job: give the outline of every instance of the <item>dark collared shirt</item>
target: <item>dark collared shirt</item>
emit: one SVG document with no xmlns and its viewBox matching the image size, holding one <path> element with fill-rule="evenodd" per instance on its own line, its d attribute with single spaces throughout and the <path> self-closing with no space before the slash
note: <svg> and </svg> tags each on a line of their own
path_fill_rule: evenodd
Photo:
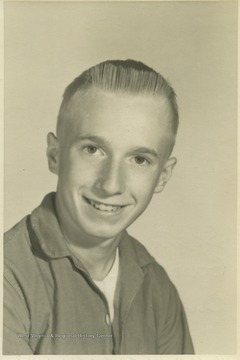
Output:
<svg viewBox="0 0 240 360">
<path fill-rule="evenodd" d="M 8 354 L 135 354 L 186 354 L 193 353 L 193 348 L 184 311 L 177 292 L 164 270 L 138 241 L 124 233 L 119 244 L 120 269 L 114 305 L 114 321 L 110 324 L 108 304 L 105 297 L 95 284 L 79 260 L 70 253 L 58 223 L 54 209 L 54 193 L 46 196 L 41 205 L 6 233 L 4 249 L 4 320 L 3 353 Z"/>
</svg>

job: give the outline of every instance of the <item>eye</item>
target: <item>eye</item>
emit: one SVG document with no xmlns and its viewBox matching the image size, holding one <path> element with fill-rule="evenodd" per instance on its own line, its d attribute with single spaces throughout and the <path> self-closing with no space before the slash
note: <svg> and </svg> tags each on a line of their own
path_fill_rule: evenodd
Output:
<svg viewBox="0 0 240 360">
<path fill-rule="evenodd" d="M 141 156 L 135 156 L 134 161 L 135 159 L 136 164 L 141 165 L 146 165 L 150 162 L 148 160 Z"/>
<path fill-rule="evenodd" d="M 92 155 L 99 154 L 101 153 L 99 149 L 95 146 L 91 145 L 89 145 L 85 147 L 84 148 L 83 150 L 89 154 Z"/>
</svg>

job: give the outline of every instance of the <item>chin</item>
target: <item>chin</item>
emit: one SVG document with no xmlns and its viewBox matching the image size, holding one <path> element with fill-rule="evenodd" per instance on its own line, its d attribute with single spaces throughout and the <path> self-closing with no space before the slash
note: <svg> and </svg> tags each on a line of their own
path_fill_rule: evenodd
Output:
<svg viewBox="0 0 240 360">
<path fill-rule="evenodd" d="M 123 230 L 118 232 L 99 230 L 101 231 L 97 230 L 96 232 L 89 232 L 88 235 L 91 239 L 92 238 L 98 239 L 103 241 L 106 240 L 112 239 L 117 237 Z"/>
<path fill-rule="evenodd" d="M 115 238 L 121 234 L 125 229 L 125 227 L 123 228 L 114 229 L 113 227 L 109 225 L 107 226 L 102 226 L 98 224 L 91 225 L 93 226 L 89 226 L 85 227 L 85 230 L 82 226 L 82 229 L 81 227 L 83 235 L 86 234 L 86 236 L 90 239 L 105 240 Z"/>
</svg>

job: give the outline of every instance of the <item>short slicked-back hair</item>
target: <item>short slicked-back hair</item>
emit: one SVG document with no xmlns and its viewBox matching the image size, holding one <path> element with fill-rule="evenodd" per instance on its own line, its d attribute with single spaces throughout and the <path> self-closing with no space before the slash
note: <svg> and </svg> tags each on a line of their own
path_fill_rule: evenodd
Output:
<svg viewBox="0 0 240 360">
<path fill-rule="evenodd" d="M 60 129 L 65 128 L 70 108 L 71 108 L 71 102 L 75 94 L 85 91 L 91 87 L 99 88 L 100 89 L 117 93 L 141 94 L 152 95 L 158 95 L 168 100 L 172 108 L 173 114 L 172 126 L 173 134 L 176 135 L 178 126 L 178 108 L 176 100 L 176 94 L 170 84 L 164 79 L 162 75 L 157 72 L 143 63 L 135 60 L 108 60 L 92 67 L 85 71 L 76 78 L 73 81 L 65 90 L 61 106 L 58 114 L 57 131 L 58 134 Z"/>
</svg>

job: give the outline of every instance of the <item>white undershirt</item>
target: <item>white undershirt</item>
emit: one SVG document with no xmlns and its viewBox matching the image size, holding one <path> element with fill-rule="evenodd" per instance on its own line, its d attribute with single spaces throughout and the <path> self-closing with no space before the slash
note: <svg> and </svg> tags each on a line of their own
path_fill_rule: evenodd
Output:
<svg viewBox="0 0 240 360">
<path fill-rule="evenodd" d="M 105 278 L 101 281 L 94 280 L 94 282 L 104 294 L 105 295 L 108 302 L 109 309 L 111 322 L 113 321 L 114 313 L 114 297 L 117 281 L 119 269 L 119 260 L 118 247 L 116 253 L 116 254 L 114 262 L 110 271 Z"/>
</svg>

